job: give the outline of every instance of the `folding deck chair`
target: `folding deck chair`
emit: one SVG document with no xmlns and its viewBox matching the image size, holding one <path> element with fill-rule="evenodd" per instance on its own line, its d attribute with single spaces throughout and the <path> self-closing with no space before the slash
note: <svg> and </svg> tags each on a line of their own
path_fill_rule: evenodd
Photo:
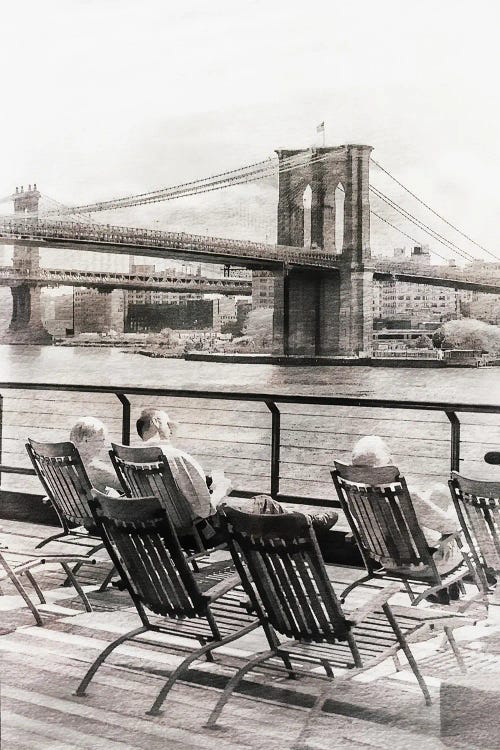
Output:
<svg viewBox="0 0 500 750">
<path fill-rule="evenodd" d="M 469 548 L 475 562 L 484 593 L 490 593 L 492 577 L 500 576 L 500 482 L 485 481 L 468 479 L 456 472 L 452 472 L 449 486 L 457 514 Z"/>
<path fill-rule="evenodd" d="M 81 557 L 90 558 L 105 546 L 96 534 L 95 524 L 88 505 L 91 494 L 92 486 L 77 448 L 71 442 L 51 443 L 43 443 L 28 439 L 26 449 L 47 496 L 55 510 L 62 527 L 61 531 L 42 540 L 36 547 L 41 548 L 51 542 L 73 545 L 87 550 Z M 112 568 L 100 587 L 101 591 L 105 589 L 113 574 Z M 80 561 L 72 571 L 76 574 L 82 563 Z"/>
<path fill-rule="evenodd" d="M 331 473 L 341 505 L 361 554 L 367 574 L 347 587 L 341 596 L 341 600 L 355 587 L 375 578 L 395 578 L 401 581 L 415 606 L 430 595 L 454 583 L 464 592 L 463 579 L 470 575 L 480 588 L 476 572 L 467 554 L 462 552 L 463 559 L 449 572 L 440 574 L 415 512 L 405 478 L 401 476 L 397 467 L 389 466 L 375 468 L 350 466 L 335 461 L 335 469 Z M 453 538 L 461 548 L 461 531 L 457 531 L 443 539 L 434 550 L 448 546 Z M 399 572 L 392 567 L 409 570 L 411 566 L 419 567 L 419 575 L 412 577 L 412 573 Z M 421 593 L 414 593 L 412 586 L 417 584 L 425 587 Z M 391 560 L 391 565 L 387 569 L 381 566 L 381 560 Z"/>
<path fill-rule="evenodd" d="M 196 549 L 200 552 L 206 551 L 206 547 L 198 526 L 204 524 L 204 520 L 197 517 L 194 513 L 191 506 L 179 489 L 169 464 L 160 447 L 155 446 L 133 447 L 112 443 L 110 454 L 111 459 L 126 495 L 132 497 L 155 496 L 167 512 L 178 535 L 183 541 L 184 547 L 184 537 L 192 538 Z"/>
<path fill-rule="evenodd" d="M 258 627 L 260 622 L 246 610 L 247 598 L 243 591 L 234 588 L 241 583 L 234 569 L 222 570 L 217 566 L 198 572 L 192 571 L 167 512 L 155 497 L 129 498 L 111 498 L 94 490 L 90 506 L 96 525 L 107 550 L 128 590 L 138 612 L 142 625 L 119 637 L 104 649 L 89 669 L 76 691 L 76 696 L 82 696 L 97 670 L 111 652 L 125 641 L 134 640 L 146 632 L 171 634 L 196 640 L 202 645 L 186 657 L 171 675 L 159 693 L 148 714 L 158 715 L 167 694 L 176 681 L 187 670 L 191 663 L 202 656 L 212 661 L 212 651 L 237 639 Z M 159 616 L 154 622 L 149 612 Z M 153 644 L 166 647 L 165 643 Z"/>
<path fill-rule="evenodd" d="M 429 609 L 421 610 L 411 607 L 390 607 L 387 600 L 399 589 L 399 585 L 393 585 L 376 594 L 365 606 L 349 613 L 343 611 L 329 579 L 310 519 L 302 514 L 266 515 L 248 514 L 226 507 L 221 521 L 229 539 L 229 547 L 244 588 L 262 624 L 270 646 L 269 650 L 256 655 L 231 678 L 209 718 L 207 726 L 213 727 L 231 694 L 245 675 L 255 667 L 277 657 L 284 662 L 284 667 L 278 663 L 274 665 L 277 669 L 285 669 L 291 675 L 323 676 L 309 670 L 320 665 L 326 673 L 323 679 L 334 679 L 334 669 L 343 668 L 349 670 L 339 680 L 352 677 L 403 651 L 423 693 L 427 706 L 431 703 L 430 694 L 408 644 L 420 637 L 425 628 L 429 632 L 437 625 L 463 623 L 463 615 L 455 616 Z M 291 639 L 280 643 L 276 633 Z M 294 664 L 310 665 L 308 670 Z"/>
<path fill-rule="evenodd" d="M 72 564 L 93 563 L 94 561 L 79 555 L 42 555 L 34 556 L 29 553 L 19 553 L 1 545 L 0 550 L 0 581 L 8 577 L 32 613 L 38 626 L 43 626 L 42 617 L 37 607 L 32 600 L 21 579 L 22 574 L 28 579 L 36 593 L 41 604 L 47 603 L 44 595 L 32 572 L 33 569 L 51 563 L 57 563 L 61 565 L 68 579 L 72 584 L 83 603 L 87 611 L 93 611 L 86 595 L 77 580 L 70 566 Z M 19 556 L 29 558 L 13 565 L 7 561 L 6 555 Z"/>
</svg>

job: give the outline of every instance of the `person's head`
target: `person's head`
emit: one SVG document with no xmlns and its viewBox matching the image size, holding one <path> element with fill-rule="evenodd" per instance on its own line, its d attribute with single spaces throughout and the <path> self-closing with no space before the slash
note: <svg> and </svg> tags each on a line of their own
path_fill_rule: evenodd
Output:
<svg viewBox="0 0 500 750">
<path fill-rule="evenodd" d="M 167 440 L 171 437 L 174 425 L 165 411 L 154 408 L 147 408 L 142 411 L 140 416 L 136 423 L 136 426 L 139 437 L 145 441 L 153 437 L 158 437 L 163 440 Z"/>
<path fill-rule="evenodd" d="M 352 452 L 352 465 L 356 466 L 377 467 L 392 465 L 392 457 L 389 449 L 386 443 L 378 436 L 371 435 L 360 438 L 355 445 Z"/>
<path fill-rule="evenodd" d="M 70 432 L 70 440 L 76 446 L 80 453 L 88 457 L 96 456 L 105 451 L 109 442 L 107 429 L 101 421 L 93 417 L 85 417 L 79 419 L 73 426 Z"/>
</svg>

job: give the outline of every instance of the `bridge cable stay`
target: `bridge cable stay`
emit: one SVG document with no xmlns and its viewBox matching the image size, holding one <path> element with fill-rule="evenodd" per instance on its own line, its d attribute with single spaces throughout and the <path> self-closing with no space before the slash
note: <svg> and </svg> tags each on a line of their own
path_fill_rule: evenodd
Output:
<svg viewBox="0 0 500 750">
<path fill-rule="evenodd" d="M 203 191 L 209 186 L 220 184 L 223 188 L 226 183 L 230 184 L 234 181 L 245 178 L 250 175 L 263 173 L 266 177 L 268 172 L 272 174 L 277 170 L 274 161 L 270 158 L 257 163 L 204 178 L 148 192 L 116 199 L 71 207 L 66 210 L 81 213 L 108 210 L 168 200 L 174 197 L 181 197 Z"/>
<path fill-rule="evenodd" d="M 380 199 L 407 219 L 416 226 L 449 249 L 468 261 L 477 260 L 477 258 L 467 251 L 462 249 L 453 242 L 442 235 L 427 225 L 372 185 L 370 185 L 370 191 Z"/>
<path fill-rule="evenodd" d="M 217 175 L 155 191 L 127 197 L 111 201 L 105 201 L 93 204 L 70 207 L 60 203 L 56 210 L 47 212 L 49 216 L 53 213 L 58 214 L 76 215 L 80 213 L 114 209 L 173 199 L 224 188 L 232 185 L 264 178 L 273 175 L 278 171 L 286 171 L 292 168 L 298 168 L 304 164 L 304 154 L 286 160 L 282 169 L 278 169 L 278 164 L 270 159 L 257 163 L 260 168 L 249 171 L 253 165 Z M 23 218 L 35 218 L 38 214 L 23 214 Z M 233 175 L 226 178 L 225 175 Z"/>
<path fill-rule="evenodd" d="M 476 241 L 449 221 L 408 188 L 404 185 L 386 169 L 372 157 L 371 162 L 383 172 L 387 175 L 397 184 L 416 200 L 437 217 L 470 242 L 488 254 L 496 260 L 500 260 L 500 257 Z"/>
<path fill-rule="evenodd" d="M 419 240 L 406 233 L 406 232 L 396 225 L 392 223 L 384 217 L 379 214 L 375 211 L 371 209 L 370 212 L 375 217 L 391 227 L 402 235 L 409 239 L 416 244 L 420 244 Z M 434 254 L 438 257 L 445 261 L 450 259 L 442 255 L 433 249 L 432 252 Z"/>
<path fill-rule="evenodd" d="M 331 158 L 330 153 L 310 159 L 308 154 L 301 154 L 295 157 L 291 157 L 280 164 L 270 159 L 264 161 L 255 169 L 246 167 L 231 171 L 231 176 L 225 178 L 225 173 L 208 178 L 163 189 L 156 191 L 109 201 L 72 207 L 68 207 L 67 211 L 60 210 L 56 213 L 78 213 L 110 210 L 163 201 L 205 193 L 239 184 L 251 182 L 281 173 L 300 168 L 307 164 L 316 163 Z"/>
</svg>

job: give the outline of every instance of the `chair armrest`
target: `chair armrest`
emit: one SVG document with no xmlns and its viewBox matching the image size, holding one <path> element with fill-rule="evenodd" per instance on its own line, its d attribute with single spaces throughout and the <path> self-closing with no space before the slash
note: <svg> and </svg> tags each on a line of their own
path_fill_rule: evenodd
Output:
<svg viewBox="0 0 500 750">
<path fill-rule="evenodd" d="M 209 598 L 210 602 L 213 602 L 220 598 L 229 591 L 241 583 L 239 575 L 235 573 L 216 584 L 204 592 L 204 596 Z"/>
<path fill-rule="evenodd" d="M 354 626 L 358 625 L 369 616 L 381 609 L 383 605 L 387 603 L 390 598 L 401 590 L 401 584 L 397 582 L 388 585 L 381 591 L 377 591 L 364 605 L 351 612 L 347 615 L 347 618 L 354 623 Z"/>
<path fill-rule="evenodd" d="M 223 550 L 227 549 L 227 543 L 222 543 L 218 545 L 210 548 L 206 550 L 201 551 L 185 557 L 187 561 L 199 559 L 203 557 L 208 557 L 214 552 L 219 550 Z"/>
</svg>

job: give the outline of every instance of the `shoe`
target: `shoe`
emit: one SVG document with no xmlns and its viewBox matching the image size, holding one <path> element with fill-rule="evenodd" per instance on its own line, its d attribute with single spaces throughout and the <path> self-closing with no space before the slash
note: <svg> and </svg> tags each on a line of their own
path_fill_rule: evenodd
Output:
<svg viewBox="0 0 500 750">
<path fill-rule="evenodd" d="M 111 586 L 116 589 L 120 591 L 124 591 L 126 588 L 126 584 L 119 578 L 111 580 Z"/>
<path fill-rule="evenodd" d="M 487 581 L 491 586 L 495 586 L 497 583 L 497 578 L 495 570 L 489 567 L 485 569 L 485 573 Z"/>
<path fill-rule="evenodd" d="M 447 589 L 442 589 L 427 596 L 426 600 L 432 603 L 437 603 L 441 605 L 450 605 L 450 597 Z"/>
<path fill-rule="evenodd" d="M 460 599 L 460 593 L 461 595 L 460 589 L 458 585 L 458 583 L 453 583 L 448 587 L 448 591 L 449 597 L 452 600 L 456 600 Z"/>
</svg>

